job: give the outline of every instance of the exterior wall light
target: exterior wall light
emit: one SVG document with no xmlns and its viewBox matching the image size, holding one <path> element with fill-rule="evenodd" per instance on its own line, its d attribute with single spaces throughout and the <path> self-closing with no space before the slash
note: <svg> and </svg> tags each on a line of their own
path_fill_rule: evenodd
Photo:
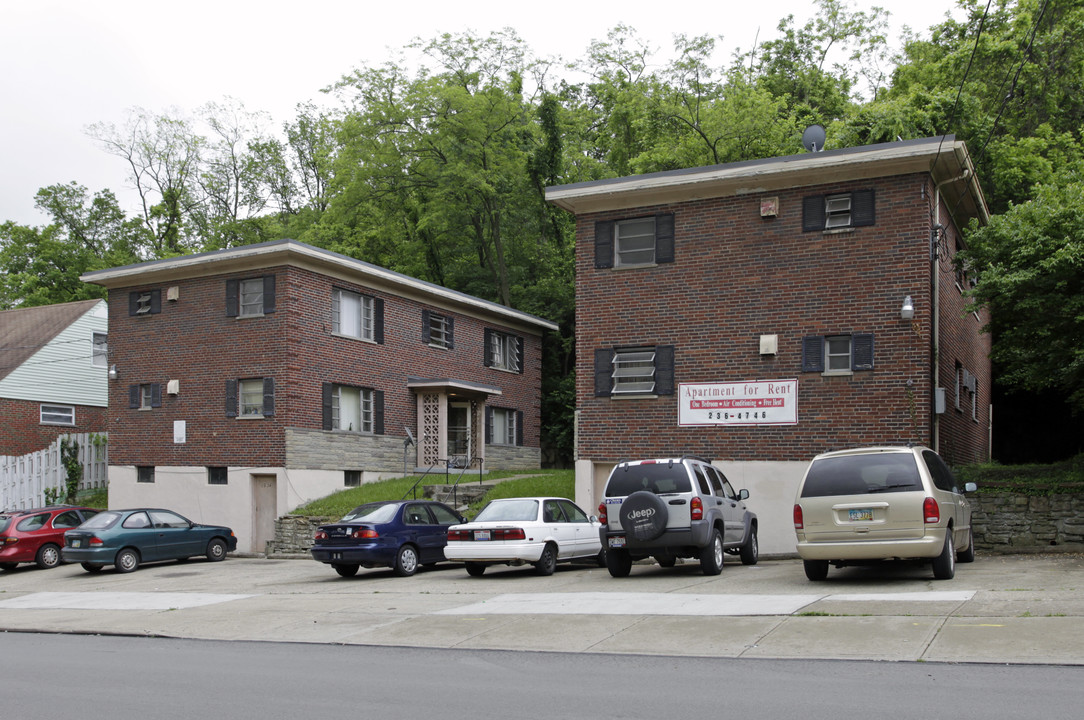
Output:
<svg viewBox="0 0 1084 720">
<path fill-rule="evenodd" d="M 905 297 L 900 313 L 902 319 L 909 320 L 914 317 L 914 306 L 911 295 Z"/>
<path fill-rule="evenodd" d="M 108 378 L 111 380 L 116 380 L 118 377 L 118 373 L 116 365 L 112 364 L 109 368 L 108 373 Z"/>
</svg>

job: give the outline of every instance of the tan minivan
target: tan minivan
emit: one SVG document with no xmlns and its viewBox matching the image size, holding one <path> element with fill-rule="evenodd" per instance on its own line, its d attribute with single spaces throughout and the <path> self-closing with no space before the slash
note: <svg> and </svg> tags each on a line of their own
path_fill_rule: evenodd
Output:
<svg viewBox="0 0 1084 720">
<path fill-rule="evenodd" d="M 830 564 L 837 567 L 893 559 L 929 559 L 936 579 L 952 579 L 957 561 L 970 562 L 975 559 L 970 506 L 949 468 L 935 451 L 922 446 L 907 447 L 871 447 L 825 453 L 813 459 L 799 487 L 793 511 L 798 553 L 804 562 L 805 573 L 810 580 L 825 580 Z M 977 487 L 969 482 L 962 491 L 973 492 Z"/>
</svg>

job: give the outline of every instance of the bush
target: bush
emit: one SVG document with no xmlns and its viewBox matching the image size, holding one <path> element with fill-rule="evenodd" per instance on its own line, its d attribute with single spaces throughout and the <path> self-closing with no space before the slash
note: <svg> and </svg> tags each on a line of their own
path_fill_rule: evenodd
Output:
<svg viewBox="0 0 1084 720">
<path fill-rule="evenodd" d="M 1002 465 L 995 463 L 969 465 L 958 469 L 956 473 L 961 483 L 976 482 L 979 493 L 1012 493 L 1031 496 L 1036 496 L 1084 493 L 1084 453 L 1069 460 L 1050 464 Z"/>
</svg>

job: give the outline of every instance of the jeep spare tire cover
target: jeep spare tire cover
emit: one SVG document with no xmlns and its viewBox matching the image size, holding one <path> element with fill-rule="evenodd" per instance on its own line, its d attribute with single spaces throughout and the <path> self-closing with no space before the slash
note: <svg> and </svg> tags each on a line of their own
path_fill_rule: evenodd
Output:
<svg viewBox="0 0 1084 720">
<path fill-rule="evenodd" d="M 646 491 L 637 491 L 627 497 L 622 504 L 619 513 L 620 524 L 625 531 L 637 541 L 651 541 L 662 535 L 666 527 L 668 519 L 667 507 L 664 501 L 652 492 Z"/>
</svg>

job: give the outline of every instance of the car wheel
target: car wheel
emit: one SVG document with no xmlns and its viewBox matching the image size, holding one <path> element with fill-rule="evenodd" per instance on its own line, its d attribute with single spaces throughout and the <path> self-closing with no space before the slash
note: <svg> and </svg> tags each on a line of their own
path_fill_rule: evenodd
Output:
<svg viewBox="0 0 1084 720">
<path fill-rule="evenodd" d="M 417 570 L 419 563 L 419 558 L 417 550 L 414 546 L 405 543 L 398 551 L 393 567 L 395 574 L 401 577 L 413 576 Z"/>
<path fill-rule="evenodd" d="M 675 566 L 677 558 L 669 555 L 658 555 L 653 557 L 661 568 L 671 568 Z"/>
<path fill-rule="evenodd" d="M 115 569 L 120 573 L 129 573 L 134 571 L 139 567 L 140 561 L 139 554 L 133 548 L 124 548 L 116 555 L 114 563 Z"/>
<path fill-rule="evenodd" d="M 468 574 L 473 577 L 480 577 L 484 574 L 486 567 L 484 564 L 472 562 L 465 562 L 465 568 Z"/>
<path fill-rule="evenodd" d="M 933 560 L 932 566 L 935 579 L 947 580 L 953 578 L 955 573 L 955 552 L 952 529 L 948 528 L 946 531 L 946 537 L 944 546 L 940 555 Z"/>
<path fill-rule="evenodd" d="M 973 530 L 969 527 L 968 534 L 968 541 L 967 548 L 958 552 L 957 555 L 957 562 L 962 563 L 969 563 L 974 561 L 975 557 Z"/>
<path fill-rule="evenodd" d="M 803 563 L 806 576 L 811 581 L 821 581 L 826 579 L 829 568 L 829 562 L 825 560 L 804 560 Z"/>
<path fill-rule="evenodd" d="M 42 569 L 49 569 L 58 566 L 61 561 L 61 554 L 58 546 L 52 543 L 48 543 L 43 545 L 38 551 L 35 558 L 35 562 L 38 567 Z"/>
<path fill-rule="evenodd" d="M 551 543 L 547 543 L 543 549 L 542 553 L 538 562 L 534 563 L 536 574 L 542 576 L 548 576 L 553 574 L 555 570 L 557 562 L 557 547 Z"/>
<path fill-rule="evenodd" d="M 342 577 L 352 577 L 356 575 L 359 570 L 359 564 L 335 564 L 333 566 L 336 572 Z"/>
<path fill-rule="evenodd" d="M 10 571 L 15 569 L 18 564 L 16 563 L 4 562 L 6 563 L 0 563 L 0 569 L 6 571 Z"/>
<path fill-rule="evenodd" d="M 708 545 L 701 550 L 699 559 L 703 574 L 708 576 L 717 575 L 721 573 L 723 566 L 723 558 L 724 552 L 722 538 L 717 528 L 712 528 L 710 538 Z"/>
<path fill-rule="evenodd" d="M 606 566 L 612 577 L 619 578 L 626 577 L 630 574 L 632 563 L 631 557 L 627 550 L 617 549 L 606 549 Z"/>
<path fill-rule="evenodd" d="M 645 542 L 653 540 L 662 535 L 666 528 L 668 520 L 667 504 L 657 495 L 647 490 L 640 490 L 629 495 L 622 504 L 618 513 L 621 527 L 630 535 L 638 541 Z"/>
<path fill-rule="evenodd" d="M 224 560 L 227 554 L 227 544 L 220 538 L 214 538 L 208 542 L 206 550 L 206 558 L 212 562 L 216 562 Z"/>
<path fill-rule="evenodd" d="M 746 544 L 741 547 L 740 552 L 740 559 L 743 565 L 756 565 L 758 561 L 759 549 L 757 535 L 757 528 L 755 525 L 750 528 L 750 535 Z"/>
<path fill-rule="evenodd" d="M 89 573 L 96 573 L 102 571 L 103 565 L 96 563 L 89 563 L 85 562 L 80 564 L 84 570 Z"/>
</svg>

